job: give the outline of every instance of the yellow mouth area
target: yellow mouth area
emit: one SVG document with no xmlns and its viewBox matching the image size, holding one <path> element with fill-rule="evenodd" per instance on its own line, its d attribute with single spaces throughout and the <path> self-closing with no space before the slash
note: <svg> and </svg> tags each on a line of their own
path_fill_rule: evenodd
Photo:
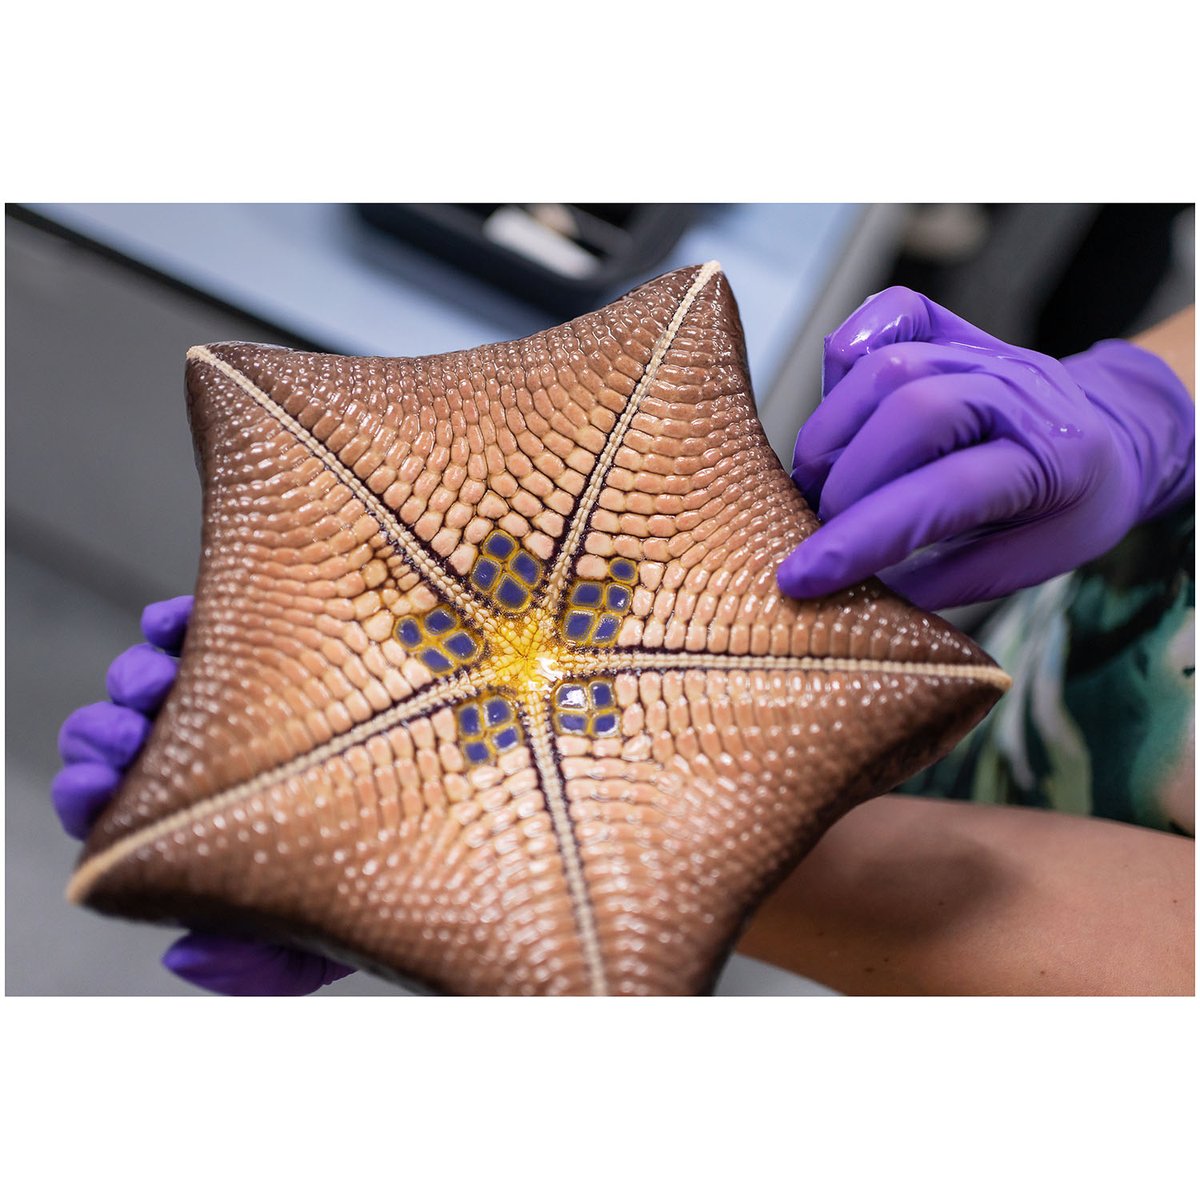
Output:
<svg viewBox="0 0 1200 1200">
<path fill-rule="evenodd" d="M 508 689 L 527 699 L 545 695 L 547 690 L 584 665 L 584 657 L 564 642 L 551 615 L 535 609 L 520 615 L 500 617 L 489 631 L 492 641 L 492 649 L 484 664 L 489 684 L 499 689 Z"/>
</svg>

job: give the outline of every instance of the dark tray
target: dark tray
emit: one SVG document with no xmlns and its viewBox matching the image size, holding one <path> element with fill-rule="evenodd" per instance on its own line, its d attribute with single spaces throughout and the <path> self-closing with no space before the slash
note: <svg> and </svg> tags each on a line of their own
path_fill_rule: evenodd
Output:
<svg viewBox="0 0 1200 1200">
<path fill-rule="evenodd" d="M 564 318 L 579 314 L 654 271 L 671 250 L 691 220 L 697 206 L 682 204 L 359 204 L 354 207 L 368 223 Z"/>
</svg>

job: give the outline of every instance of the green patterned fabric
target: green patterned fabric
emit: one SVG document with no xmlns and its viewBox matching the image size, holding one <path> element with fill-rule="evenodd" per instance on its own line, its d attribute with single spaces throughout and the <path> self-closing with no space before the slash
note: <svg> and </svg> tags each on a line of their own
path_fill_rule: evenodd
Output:
<svg viewBox="0 0 1200 1200">
<path fill-rule="evenodd" d="M 967 799 L 980 803 L 1024 805 L 1099 816 L 1194 835 L 1193 774 L 1195 632 L 1194 505 L 1137 528 L 1107 555 L 1073 572 L 1011 596 L 990 617 L 975 639 L 1013 676 L 1013 687 L 981 725 L 945 758 L 908 782 L 901 790 L 912 794 Z"/>
</svg>

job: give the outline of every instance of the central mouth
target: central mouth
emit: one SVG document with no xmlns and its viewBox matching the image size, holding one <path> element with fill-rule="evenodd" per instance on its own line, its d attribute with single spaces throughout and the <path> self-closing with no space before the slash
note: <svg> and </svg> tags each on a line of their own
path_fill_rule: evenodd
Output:
<svg viewBox="0 0 1200 1200">
<path fill-rule="evenodd" d="M 495 638 L 494 649 L 488 662 L 494 686 L 510 688 L 520 693 L 544 693 L 547 688 L 561 681 L 566 673 L 566 659 L 574 657 L 561 639 L 550 616 L 537 609 L 520 616 L 502 618 L 492 632 Z"/>
</svg>

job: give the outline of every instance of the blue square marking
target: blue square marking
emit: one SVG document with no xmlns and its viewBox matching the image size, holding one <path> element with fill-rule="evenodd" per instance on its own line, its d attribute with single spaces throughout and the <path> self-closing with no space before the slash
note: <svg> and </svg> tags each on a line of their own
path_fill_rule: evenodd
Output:
<svg viewBox="0 0 1200 1200">
<path fill-rule="evenodd" d="M 466 755 L 469 760 L 475 763 L 481 763 L 489 761 L 492 755 L 488 746 L 482 741 L 467 742 L 464 749 Z"/>
<path fill-rule="evenodd" d="M 581 733 L 586 732 L 587 724 L 587 718 L 584 714 L 564 713 L 559 715 L 559 725 L 562 730 L 568 732 L 577 732 Z"/>
<path fill-rule="evenodd" d="M 631 595 L 628 589 L 618 584 L 611 584 L 606 589 L 606 606 L 610 611 L 621 612 L 627 607 Z"/>
<path fill-rule="evenodd" d="M 599 585 L 594 583 L 578 583 L 572 592 L 570 598 L 570 603 L 588 607 L 595 607 L 600 603 L 601 589 Z"/>
<path fill-rule="evenodd" d="M 510 565 L 510 570 L 527 584 L 531 586 L 537 582 L 540 574 L 540 569 L 537 563 L 522 550 L 516 554 Z"/>
<path fill-rule="evenodd" d="M 568 616 L 565 627 L 565 635 L 568 639 L 579 642 L 585 641 L 594 619 L 592 614 L 585 611 L 572 611 Z"/>
<path fill-rule="evenodd" d="M 586 704 L 586 697 L 583 687 L 575 684 L 565 684 L 558 689 L 557 701 L 560 706 L 567 708 L 583 708 Z"/>
<path fill-rule="evenodd" d="M 481 728 L 479 706 L 471 705 L 458 711 L 458 723 L 460 731 L 466 735 L 479 735 Z"/>
<path fill-rule="evenodd" d="M 476 587 L 483 591 L 489 590 L 500 572 L 498 566 L 490 560 L 485 558 L 479 558 L 474 565 L 471 578 Z"/>
<path fill-rule="evenodd" d="M 614 639 L 621 623 L 617 617 L 605 614 L 598 622 L 592 639 L 593 643 L 598 644 L 609 642 Z"/>
<path fill-rule="evenodd" d="M 603 713 L 595 716 L 593 720 L 593 732 L 597 735 L 606 735 L 616 732 L 617 720 L 615 713 Z"/>
<path fill-rule="evenodd" d="M 430 670 L 437 672 L 443 672 L 452 668 L 452 663 L 443 655 L 438 650 L 430 648 L 424 651 L 421 655 L 421 659 Z"/>
<path fill-rule="evenodd" d="M 523 606 L 528 599 L 528 592 L 520 583 L 506 574 L 495 594 L 497 599 L 502 606 L 511 609 L 517 609 Z"/>
<path fill-rule="evenodd" d="M 427 615 L 424 622 L 427 630 L 434 633 L 443 633 L 455 627 L 457 620 L 448 610 L 437 608 Z"/>
<path fill-rule="evenodd" d="M 592 701 L 595 707 L 602 709 L 611 707 L 613 703 L 612 687 L 607 683 L 598 681 L 591 684 L 591 691 Z"/>
<path fill-rule="evenodd" d="M 493 742 L 497 749 L 502 750 L 508 749 L 519 743 L 519 736 L 517 730 L 510 726 L 493 735 Z"/>
<path fill-rule="evenodd" d="M 468 659 L 475 654 L 477 647 L 470 635 L 461 631 L 456 633 L 444 642 L 444 647 L 460 659 Z"/>
<path fill-rule="evenodd" d="M 489 726 L 495 726 L 508 720 L 511 715 L 511 709 L 507 701 L 501 698 L 493 698 L 486 701 L 486 719 Z"/>
<path fill-rule="evenodd" d="M 395 629 L 396 636 L 401 643 L 411 648 L 418 646 L 422 640 L 422 636 L 416 621 L 410 618 L 400 621 Z"/>
<path fill-rule="evenodd" d="M 508 537 L 501 533 L 493 533 L 488 539 L 486 545 L 486 552 L 496 558 L 504 561 L 514 548 L 514 542 Z"/>
<path fill-rule="evenodd" d="M 615 559 L 610 563 L 609 571 L 612 577 L 626 583 L 632 583 L 636 576 L 636 565 L 629 559 Z"/>
</svg>

